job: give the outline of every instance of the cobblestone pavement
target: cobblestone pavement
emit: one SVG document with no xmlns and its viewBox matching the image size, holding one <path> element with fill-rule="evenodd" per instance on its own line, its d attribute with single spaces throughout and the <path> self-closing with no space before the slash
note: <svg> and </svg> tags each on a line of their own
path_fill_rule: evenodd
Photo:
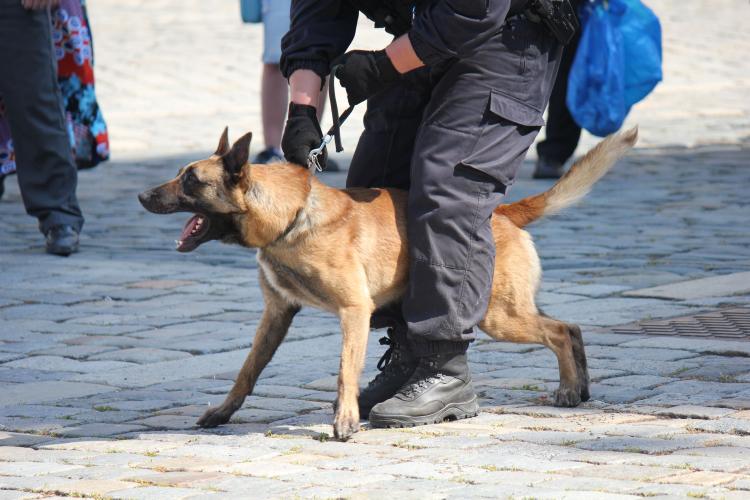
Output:
<svg viewBox="0 0 750 500">
<path fill-rule="evenodd" d="M 214 23 L 233 21 L 234 12 L 203 12 L 209 3 L 185 2 L 181 11 L 161 3 L 103 1 L 90 4 L 96 32 L 101 94 L 110 92 L 106 106 L 116 149 L 124 159 L 81 173 L 79 195 L 88 220 L 82 237 L 82 252 L 64 260 L 44 254 L 34 220 L 24 215 L 15 182 L 7 182 L 8 191 L 0 203 L 0 218 L 5 222 L 0 246 L 0 499 L 84 496 L 94 498 L 340 498 L 390 496 L 403 498 L 750 498 L 750 342 L 611 334 L 610 327 L 642 319 L 682 316 L 724 305 L 750 305 L 750 235 L 746 186 L 750 185 L 750 143 L 741 136 L 747 130 L 747 103 L 731 130 L 704 130 L 703 125 L 669 115 L 669 100 L 688 99 L 665 91 L 661 117 L 650 122 L 671 129 L 663 134 L 651 124 L 642 128 L 643 144 L 596 187 L 587 200 L 567 213 L 532 226 L 546 273 L 538 301 L 548 314 L 582 324 L 593 380 L 592 399 L 575 410 L 551 407 L 550 394 L 558 380 L 555 357 L 544 348 L 491 342 L 484 336 L 470 349 L 471 366 L 483 406 L 479 418 L 406 430 L 371 430 L 366 425 L 349 443 L 337 442 L 330 437 L 340 338 L 335 317 L 305 309 L 262 377 L 253 395 L 227 426 L 208 431 L 194 428 L 195 419 L 209 406 L 221 402 L 253 339 L 262 304 L 257 286 L 257 266 L 252 252 L 211 242 L 192 254 L 177 254 L 172 247 L 185 215 L 156 216 L 141 210 L 134 196 L 142 188 L 170 178 L 181 164 L 198 157 L 192 151 L 210 150 L 220 127 L 214 115 L 233 105 L 252 106 L 226 76 L 250 63 L 232 59 L 231 52 L 190 55 L 173 48 L 159 56 L 156 49 L 182 42 L 193 49 L 203 44 L 231 45 L 240 35 L 211 29 Z M 711 87 L 714 72 L 695 85 L 726 100 L 740 93 L 747 81 L 730 57 L 748 41 L 737 34 L 725 57 L 709 61 L 728 73 L 736 71 L 726 87 Z M 653 2 L 664 15 L 666 33 L 684 33 L 688 18 L 708 8 L 708 2 Z M 549 182 L 531 182 L 527 167 L 513 190 L 512 199 L 548 188 Z M 684 146 L 701 138 L 720 138 L 729 144 L 685 148 L 666 146 L 682 134 Z M 371 335 L 366 377 L 373 374 L 382 349 Z M 718 13 L 716 26 L 701 24 L 701 33 L 732 25 L 724 11 Z M 139 54 L 151 47 L 143 68 L 169 71 L 132 73 Z M 216 81 L 207 80 L 200 63 L 211 60 L 218 68 Z M 697 98 L 678 110 L 714 109 Z M 668 47 L 667 53 L 690 53 L 706 45 Z M 343 174 L 323 174 L 327 183 L 342 185 Z M 158 31 L 169 26 L 177 33 L 195 29 L 194 38 Z M 718 117 L 702 116 L 708 128 L 723 122 Z M 241 127 L 239 106 L 229 116 Z M 116 91 L 101 86 L 108 81 L 117 84 Z M 209 100 L 228 99 L 210 109 Z M 256 28 L 241 27 L 243 38 Z M 206 85 L 194 96 L 188 89 Z M 174 104 L 174 115 L 162 112 Z"/>
</svg>

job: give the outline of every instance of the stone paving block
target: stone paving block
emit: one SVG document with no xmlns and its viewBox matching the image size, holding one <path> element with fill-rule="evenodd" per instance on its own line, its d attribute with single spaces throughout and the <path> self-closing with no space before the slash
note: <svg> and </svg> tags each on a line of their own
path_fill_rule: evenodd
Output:
<svg viewBox="0 0 750 500">
<path fill-rule="evenodd" d="M 703 353 L 713 353 L 723 355 L 732 355 L 736 353 L 740 353 L 745 356 L 750 356 L 750 343 L 739 341 L 724 340 L 720 342 L 706 339 L 698 339 L 682 337 L 651 337 L 647 338 L 640 338 L 620 345 L 623 347 L 663 348 L 670 349 L 680 349 Z"/>
<path fill-rule="evenodd" d="M 129 476 L 122 479 L 128 481 L 135 483 L 154 486 L 177 487 L 194 487 L 199 488 L 208 486 L 212 483 L 217 482 L 228 477 L 226 474 L 215 472 L 192 472 L 171 471 L 164 472 L 144 474 Z"/>
<path fill-rule="evenodd" d="M 743 419 L 736 419 L 729 417 L 724 417 L 716 420 L 713 420 L 691 424 L 691 428 L 699 431 L 721 433 L 725 434 L 746 435 L 750 435 L 750 421 Z"/>
<path fill-rule="evenodd" d="M 680 374 L 680 377 L 687 378 L 694 378 L 702 380 L 715 380 L 724 382 L 741 381 L 739 377 L 746 376 L 750 376 L 750 358 L 729 357 L 721 356 L 701 356 L 693 359 L 700 364 L 698 367 L 692 368 Z"/>
<path fill-rule="evenodd" d="M 714 457 L 729 460 L 735 459 L 744 460 L 750 459 L 750 449 L 738 446 L 732 446 L 732 442 L 728 442 L 723 445 L 715 446 L 709 446 L 697 448 L 690 448 L 682 450 L 681 454 L 693 456 L 706 457 Z"/>
<path fill-rule="evenodd" d="M 23 358 L 25 354 L 19 353 L 0 352 L 0 364 L 10 361 Z M 2 348 L 2 344 L 0 344 L 0 349 Z"/>
<path fill-rule="evenodd" d="M 71 408 L 48 405 L 20 405 L 16 406 L 0 407 L 0 416 L 32 418 L 66 418 L 82 412 L 77 408 Z"/>
<path fill-rule="evenodd" d="M 225 353 L 213 354 L 201 356 L 194 356 L 190 358 L 134 366 L 111 370 L 104 373 L 93 373 L 80 375 L 74 378 L 80 381 L 98 383 L 110 383 L 119 387 L 144 387 L 153 384 L 182 379 L 185 373 L 190 373 L 192 377 L 201 377 L 220 372 L 224 366 L 240 366 L 247 354 L 243 351 L 234 351 Z"/>
<path fill-rule="evenodd" d="M 122 361 L 141 364 L 152 363 L 187 358 L 191 357 L 190 353 L 175 350 L 171 350 L 151 348 L 132 348 L 108 352 L 101 354 L 94 355 L 89 357 L 90 360 L 103 360 Z"/>
<path fill-rule="evenodd" d="M 638 297 L 653 297 L 677 300 L 685 300 L 715 296 L 724 296 L 736 294 L 750 294 L 750 272 L 744 272 L 680 282 L 672 284 L 626 292 L 622 295 Z"/>
<path fill-rule="evenodd" d="M 625 376 L 613 377 L 600 380 L 599 384 L 608 385 L 635 387 L 649 389 L 675 380 L 676 379 L 651 375 L 627 375 Z"/>
<path fill-rule="evenodd" d="M 49 371 L 67 371 L 79 373 L 91 373 L 114 370 L 132 366 L 134 364 L 115 361 L 83 361 L 57 356 L 31 356 L 23 359 L 4 364 L 4 366 L 13 368 L 17 367 Z"/>
<path fill-rule="evenodd" d="M 12 385 L 3 387 L 3 395 L 0 401 L 0 406 L 9 406 L 23 404 L 43 403 L 63 400 L 64 399 L 105 393 L 115 390 L 113 387 L 97 384 L 63 381 L 45 381 L 43 382 L 32 382 Z"/>
<path fill-rule="evenodd" d="M 27 476 L 34 476 L 60 473 L 74 470 L 81 467 L 77 465 L 58 464 L 47 462 L 32 462 L 15 461 L 11 462 L 0 462 L 0 475 Z"/>
<path fill-rule="evenodd" d="M 235 492 L 239 495 L 246 494 L 251 491 L 254 495 L 261 499 L 282 498 L 293 498 L 299 491 L 303 491 L 313 486 L 309 485 L 301 486 L 284 481 L 267 478 L 243 476 L 234 477 L 214 483 L 213 487 L 220 492 L 224 491 L 231 492 Z"/>
<path fill-rule="evenodd" d="M 14 500 L 23 499 L 38 498 L 38 496 L 34 494 L 30 494 L 26 492 L 17 490 L 0 490 L 0 500 Z"/>
<path fill-rule="evenodd" d="M 37 435 L 8 432 L 0 429 L 0 446 L 31 446 L 48 441 L 50 441 L 50 437 Z"/>
<path fill-rule="evenodd" d="M 150 417 L 133 421 L 132 424 L 139 426 L 144 426 L 152 428 L 165 429 L 189 429 L 196 428 L 196 418 L 191 416 L 165 415 L 158 415 L 156 416 Z"/>
<path fill-rule="evenodd" d="M 620 293 L 630 289 L 628 286 L 596 284 L 589 284 L 587 285 L 580 285 L 566 286 L 559 289 L 559 292 L 566 294 L 570 294 L 581 295 L 589 297 L 602 297 L 621 294 Z"/>
<path fill-rule="evenodd" d="M 658 415 L 674 418 L 707 419 L 714 419 L 724 417 L 731 414 L 737 414 L 734 410 L 731 409 L 692 405 L 680 405 L 661 410 L 656 413 Z"/>
<path fill-rule="evenodd" d="M 258 408 L 266 410 L 272 410 L 290 412 L 298 412 L 306 410 L 315 410 L 329 407 L 328 403 L 323 403 L 298 399 L 282 398 L 269 398 L 252 395 L 245 400 L 245 406 L 252 408 Z"/>
<path fill-rule="evenodd" d="M 574 446 L 581 449 L 597 451 L 598 450 L 608 450 L 629 453 L 662 454 L 669 453 L 681 449 L 687 449 L 696 445 L 695 441 L 684 438 L 668 439 L 615 436 L 603 436 L 590 440 L 576 443 Z"/>
<path fill-rule="evenodd" d="M 674 483 L 687 484 L 699 486 L 717 486 L 729 483 L 743 477 L 737 474 L 715 472 L 699 471 L 690 472 L 679 474 L 664 478 L 656 479 L 657 482 Z"/>
<path fill-rule="evenodd" d="M 91 423 L 69 427 L 66 427 L 57 432 L 60 436 L 67 437 L 107 437 L 146 429 L 146 427 L 139 425 L 133 425 L 106 423 Z"/>
<path fill-rule="evenodd" d="M 579 468 L 559 471 L 558 474 L 571 475 L 579 477 L 594 477 L 607 479 L 646 482 L 651 482 L 656 479 L 675 475 L 675 469 L 657 466 L 627 465 L 623 464 L 609 465 L 606 464 L 602 465 L 595 465 Z"/>
<path fill-rule="evenodd" d="M 147 500 L 174 500 L 185 499 L 205 492 L 199 489 L 189 488 L 181 488 L 147 486 L 143 487 L 136 487 L 108 492 L 108 496 L 120 499 Z"/>
<path fill-rule="evenodd" d="M 174 406 L 175 402 L 171 400 L 146 399 L 144 400 L 116 401 L 107 404 L 117 410 L 126 411 L 155 411 L 160 410 Z"/>
<path fill-rule="evenodd" d="M 66 358 L 71 358 L 77 360 L 82 360 L 94 355 L 113 350 L 113 347 L 97 345 L 68 345 L 64 346 L 59 346 L 30 353 L 36 355 L 60 356 Z"/>
<path fill-rule="evenodd" d="M 316 467 L 285 463 L 283 465 L 272 461 L 265 462 L 255 461 L 250 462 L 242 462 L 233 464 L 229 464 L 223 467 L 222 470 L 234 475 L 261 477 L 269 478 L 294 479 L 297 475 L 307 473 L 315 473 L 317 469 Z"/>
<path fill-rule="evenodd" d="M 587 356 L 591 358 L 616 358 L 646 360 L 661 361 L 673 361 L 683 359 L 693 358 L 693 360 L 697 361 L 695 352 L 675 349 L 629 348 L 614 346 L 591 346 L 586 349 Z"/>
<path fill-rule="evenodd" d="M 293 412 L 278 411 L 272 410 L 267 410 L 256 408 L 248 408 L 237 411 L 232 417 L 231 421 L 234 423 L 267 423 L 289 418 L 296 414 Z"/>
</svg>

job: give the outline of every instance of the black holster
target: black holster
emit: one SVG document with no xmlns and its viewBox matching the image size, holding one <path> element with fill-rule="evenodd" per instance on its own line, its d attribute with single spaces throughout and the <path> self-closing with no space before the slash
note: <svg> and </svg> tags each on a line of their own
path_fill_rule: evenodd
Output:
<svg viewBox="0 0 750 500">
<path fill-rule="evenodd" d="M 564 45 L 570 42 L 579 28 L 579 23 L 574 9 L 568 0 L 531 0 L 525 13 L 530 20 L 537 22 L 542 22 L 556 39 L 560 43 Z"/>
</svg>

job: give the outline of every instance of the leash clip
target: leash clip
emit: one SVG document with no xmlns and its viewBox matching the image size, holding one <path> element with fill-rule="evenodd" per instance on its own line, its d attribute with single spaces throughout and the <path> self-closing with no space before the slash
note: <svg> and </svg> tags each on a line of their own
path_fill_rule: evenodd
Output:
<svg viewBox="0 0 750 500">
<path fill-rule="evenodd" d="M 334 137 L 330 134 L 327 134 L 323 139 L 319 147 L 310 150 L 307 161 L 309 170 L 315 170 L 322 173 L 323 169 L 320 163 L 319 158 L 322 154 L 326 147 L 331 141 Z"/>
</svg>

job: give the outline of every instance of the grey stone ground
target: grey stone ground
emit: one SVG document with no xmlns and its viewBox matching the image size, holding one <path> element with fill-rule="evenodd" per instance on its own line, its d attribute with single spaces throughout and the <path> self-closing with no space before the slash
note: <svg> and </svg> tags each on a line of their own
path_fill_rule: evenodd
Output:
<svg viewBox="0 0 750 500">
<path fill-rule="evenodd" d="M 206 407 L 220 403 L 249 347 L 262 309 L 253 252 L 212 243 L 187 256 L 171 250 L 185 215 L 157 216 L 145 213 L 134 198 L 138 190 L 171 177 L 180 164 L 211 148 L 224 122 L 258 128 L 257 113 L 240 116 L 256 105 L 241 93 L 246 62 L 234 59 L 239 41 L 260 40 L 257 28 L 233 25 L 235 12 L 227 6 L 208 13 L 206 3 L 102 2 L 90 6 L 98 50 L 100 93 L 112 130 L 116 161 L 80 175 L 80 198 L 87 217 L 81 253 L 65 260 L 45 255 L 33 220 L 25 216 L 13 181 L 0 206 L 4 229 L 0 251 L 0 499 L 77 496 L 101 498 L 270 498 L 307 497 L 498 498 L 631 498 L 635 497 L 750 498 L 750 342 L 614 335 L 607 328 L 641 319 L 679 316 L 724 305 L 750 305 L 746 275 L 750 268 L 747 187 L 750 183 L 747 92 L 750 74 L 736 56 L 749 44 L 729 6 L 747 10 L 745 2 L 723 2 L 714 24 L 701 19 L 709 2 L 654 2 L 665 24 L 668 82 L 638 110 L 644 145 L 606 177 L 580 206 L 532 227 L 546 274 L 539 300 L 546 313 L 583 324 L 593 380 L 592 400 L 577 409 L 552 408 L 549 396 L 558 380 L 555 358 L 543 348 L 478 341 L 470 353 L 483 411 L 476 419 L 406 430 L 364 430 L 345 444 L 329 438 L 340 338 L 334 317 L 305 309 L 253 394 L 229 425 L 209 432 L 192 426 Z M 695 25 L 709 37 L 723 33 L 737 42 L 718 55 L 695 37 Z M 513 199 L 548 188 L 549 183 L 531 181 L 526 167 L 512 193 Z M 367 377 L 381 352 L 375 333 L 369 343 Z M 218 69 L 212 81 L 200 65 L 210 60 Z M 324 174 L 326 181 L 340 186 L 343 174 Z M 137 55 L 152 50 L 139 67 Z M 705 102 L 712 95 L 720 105 Z"/>
</svg>

